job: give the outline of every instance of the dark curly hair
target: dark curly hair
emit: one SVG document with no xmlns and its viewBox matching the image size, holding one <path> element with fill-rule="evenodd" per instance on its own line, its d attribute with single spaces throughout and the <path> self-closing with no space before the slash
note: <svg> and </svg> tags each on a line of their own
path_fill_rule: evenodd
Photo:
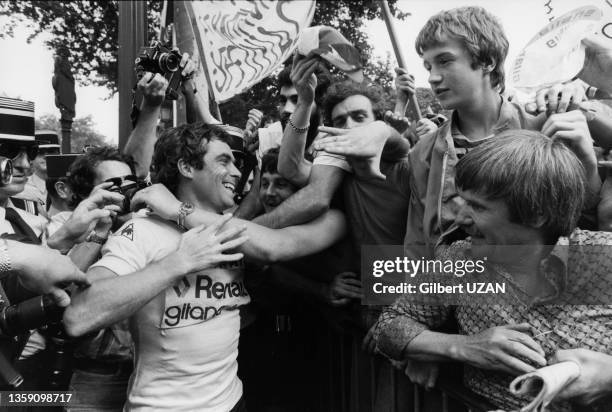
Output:
<svg viewBox="0 0 612 412">
<path fill-rule="evenodd" d="M 135 172 L 135 164 L 132 157 L 122 154 L 119 149 L 113 146 L 101 146 L 91 148 L 84 154 L 76 159 L 69 168 L 69 175 L 67 182 L 74 194 L 73 201 L 71 206 L 75 206 L 89 196 L 94 186 L 94 182 L 96 177 L 96 169 L 99 164 L 104 161 L 116 161 L 126 163 L 134 174 Z"/>
<path fill-rule="evenodd" d="M 207 151 L 207 144 L 213 140 L 219 140 L 229 144 L 232 138 L 220 127 L 202 122 L 187 124 L 164 130 L 155 144 L 151 167 L 151 175 L 153 183 L 163 183 L 172 193 L 176 194 L 180 181 L 180 174 L 177 163 L 182 159 L 196 169 L 202 169 L 204 165 L 203 158 Z"/>
<path fill-rule="evenodd" d="M 351 96 L 358 95 L 362 95 L 368 98 L 371 102 L 375 120 L 382 120 L 385 107 L 385 103 L 383 99 L 383 89 L 375 85 L 360 84 L 350 81 L 346 81 L 332 84 L 329 88 L 324 98 L 322 107 L 324 115 L 324 121 L 326 125 L 332 125 L 332 112 L 335 106 Z"/>
<path fill-rule="evenodd" d="M 329 72 L 319 69 L 314 71 L 317 78 L 317 85 L 315 89 L 315 95 L 314 99 L 316 104 L 320 107 L 326 93 L 332 82 L 332 78 Z M 294 87 L 290 76 L 292 68 L 292 65 L 286 65 L 278 75 L 276 85 L 279 93 L 282 87 Z"/>
</svg>

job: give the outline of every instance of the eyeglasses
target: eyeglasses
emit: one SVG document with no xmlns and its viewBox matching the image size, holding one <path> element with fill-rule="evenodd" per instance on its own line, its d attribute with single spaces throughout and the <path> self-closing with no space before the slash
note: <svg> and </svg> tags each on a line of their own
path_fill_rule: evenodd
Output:
<svg viewBox="0 0 612 412">
<path fill-rule="evenodd" d="M 0 156 L 6 157 L 10 159 L 16 159 L 22 152 L 26 154 L 29 160 L 30 161 L 34 160 L 38 154 L 38 146 L 34 144 L 30 144 L 16 143 L 11 142 L 9 143 L 0 143 Z"/>
</svg>

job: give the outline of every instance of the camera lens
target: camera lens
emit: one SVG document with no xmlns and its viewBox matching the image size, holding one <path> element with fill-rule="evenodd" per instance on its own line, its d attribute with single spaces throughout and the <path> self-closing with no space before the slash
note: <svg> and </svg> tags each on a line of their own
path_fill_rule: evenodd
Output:
<svg viewBox="0 0 612 412">
<path fill-rule="evenodd" d="M 7 158 L 0 157 L 0 181 L 2 185 L 6 185 L 10 183 L 12 179 L 12 175 L 13 171 L 12 166 L 12 161 L 9 159 L 5 159 Z"/>
<path fill-rule="evenodd" d="M 176 54 L 168 53 L 162 53 L 160 56 L 158 61 L 160 66 L 164 72 L 174 72 L 178 70 L 180 61 Z"/>
</svg>

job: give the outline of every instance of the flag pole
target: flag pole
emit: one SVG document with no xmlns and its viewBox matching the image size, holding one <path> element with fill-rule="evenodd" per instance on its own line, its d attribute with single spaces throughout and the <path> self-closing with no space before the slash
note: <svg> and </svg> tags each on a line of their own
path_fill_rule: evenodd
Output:
<svg viewBox="0 0 612 412">
<path fill-rule="evenodd" d="M 191 1 L 183 1 L 194 36 L 198 50 L 200 63 L 202 64 L 203 70 L 208 87 L 209 101 L 209 105 L 212 103 L 215 116 L 218 121 L 222 122 L 219 106 L 215 99 L 213 91 L 212 84 L 209 74 L 206 62 L 205 54 L 201 38 L 197 29 L 197 24 Z"/>
<path fill-rule="evenodd" d="M 389 8 L 387 0 L 380 0 L 381 9 L 392 44 L 397 61 L 400 68 L 407 69 L 407 66 L 399 45 L 393 21 L 393 17 Z M 416 88 L 414 93 L 410 96 L 408 103 L 413 110 L 417 119 L 415 120 L 420 120 L 422 117 L 416 95 Z M 405 115 L 405 107 L 401 114 Z"/>
</svg>

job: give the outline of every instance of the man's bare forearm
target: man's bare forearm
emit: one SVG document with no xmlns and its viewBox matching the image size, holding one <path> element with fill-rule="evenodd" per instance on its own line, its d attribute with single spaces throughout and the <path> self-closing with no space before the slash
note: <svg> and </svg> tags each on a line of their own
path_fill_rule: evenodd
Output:
<svg viewBox="0 0 612 412">
<path fill-rule="evenodd" d="M 253 219 L 253 222 L 263 226 L 275 229 L 306 223 L 325 213 L 329 208 L 330 201 L 323 197 L 318 190 L 311 185 L 308 185 L 292 195 L 272 211 Z"/>
<path fill-rule="evenodd" d="M 100 257 L 100 252 L 102 245 L 92 242 L 83 242 L 76 245 L 72 248 L 68 254 L 68 256 L 72 261 L 81 271 L 86 272 L 91 265 L 97 261 Z"/>
<path fill-rule="evenodd" d="M 305 147 L 307 138 L 307 132 L 300 133 L 295 131 L 289 123 L 285 128 L 279 154 L 278 165 L 278 172 L 285 178 L 294 184 L 301 187 L 307 184 L 310 173 L 312 163 L 307 161 L 304 156 Z M 292 122 L 298 127 L 304 127 L 309 124 L 311 109 L 311 104 L 298 101 L 295 112 L 291 116 Z"/>
<path fill-rule="evenodd" d="M 127 318 L 133 314 L 176 280 L 185 274 L 182 263 L 173 253 L 165 258 L 149 265 L 140 271 L 124 276 L 119 276 L 107 269 L 97 267 L 92 269 L 94 280 L 90 287 L 78 291 L 73 295 L 71 304 L 65 311 L 63 319 L 68 334 L 72 336 L 80 336 L 86 333 L 99 329 Z"/>
<path fill-rule="evenodd" d="M 330 246 L 341 238 L 346 233 L 346 223 L 343 215 L 334 209 L 324 215 L 307 224 L 287 227 L 282 229 L 274 230 L 246 220 L 233 218 L 228 225 L 241 225 L 247 228 L 244 233 L 249 239 L 239 249 L 245 256 L 258 261 L 271 263 L 289 260 L 308 255 L 318 252 Z M 201 209 L 197 209 L 185 218 L 185 224 L 189 229 L 200 225 L 208 225 L 213 224 L 219 219 L 219 215 Z"/>
<path fill-rule="evenodd" d="M 140 177 L 145 177 L 149 172 L 150 165 L 153 154 L 154 146 L 156 138 L 156 129 L 160 111 L 160 106 L 153 107 L 144 105 L 142 106 L 136 125 L 129 137 L 124 149 L 124 153 L 133 157 L 136 165 L 136 174 Z"/>
<path fill-rule="evenodd" d="M 310 221 L 326 212 L 329 208 L 335 192 L 341 185 L 345 172 L 340 168 L 332 166 L 322 165 L 316 165 L 312 170 L 308 185 L 299 190 L 287 199 L 271 212 L 258 217 L 253 221 L 269 228 L 280 228 L 305 223 Z"/>
</svg>

